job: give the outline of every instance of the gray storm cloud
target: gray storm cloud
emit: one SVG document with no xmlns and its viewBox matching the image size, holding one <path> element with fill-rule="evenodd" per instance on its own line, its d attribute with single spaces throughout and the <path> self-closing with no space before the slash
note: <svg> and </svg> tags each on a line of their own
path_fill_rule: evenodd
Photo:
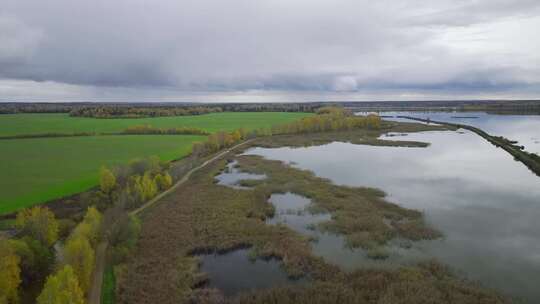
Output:
<svg viewBox="0 0 540 304">
<path fill-rule="evenodd" d="M 57 0 L 4 0 L 0 12 L 0 99 L 21 95 L 25 83 L 29 83 L 27 97 L 64 84 L 68 92 L 79 90 L 79 94 L 109 90 L 119 94 L 139 94 L 164 89 L 176 92 L 242 92 L 255 90 L 259 92 L 342 92 L 397 91 L 416 92 L 439 91 L 450 95 L 454 92 L 501 92 L 512 89 L 529 91 L 536 95 L 540 89 L 540 42 L 536 32 L 540 22 L 540 2 L 531 0 L 423 1 L 304 0 L 154 1 L 139 0 L 91 1 Z M 510 28 L 519 28 L 519 32 L 511 32 Z"/>
</svg>

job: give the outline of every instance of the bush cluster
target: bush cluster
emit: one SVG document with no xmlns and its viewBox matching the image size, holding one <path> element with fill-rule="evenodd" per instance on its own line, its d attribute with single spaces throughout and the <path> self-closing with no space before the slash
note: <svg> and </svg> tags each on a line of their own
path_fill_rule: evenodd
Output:
<svg viewBox="0 0 540 304">
<path fill-rule="evenodd" d="M 209 136 L 207 140 L 203 142 L 198 142 L 193 145 L 192 149 L 192 153 L 197 156 L 206 156 L 221 150 L 221 149 L 230 147 L 236 144 L 245 139 L 255 137 L 259 133 L 253 132 L 248 133 L 243 129 L 239 129 L 232 132 L 218 132 Z"/>
<path fill-rule="evenodd" d="M 172 186 L 173 180 L 168 172 L 169 164 L 160 162 L 159 157 L 148 157 L 150 158 L 137 159 L 132 161 L 126 165 L 121 165 L 111 169 L 103 167 L 100 172 L 100 187 L 102 196 L 110 203 L 117 200 L 125 209 L 133 209 L 138 207 L 143 203 L 155 197 L 160 191 L 164 191 Z"/>
</svg>

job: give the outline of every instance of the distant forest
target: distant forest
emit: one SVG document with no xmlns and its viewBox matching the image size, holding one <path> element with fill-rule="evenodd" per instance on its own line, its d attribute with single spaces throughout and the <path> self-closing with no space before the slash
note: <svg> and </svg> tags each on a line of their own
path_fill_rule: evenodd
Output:
<svg viewBox="0 0 540 304">
<path fill-rule="evenodd" d="M 357 111 L 477 111 L 498 114 L 533 114 L 540 115 L 540 100 L 457 100 L 455 101 L 391 101 L 369 102 L 319 102 L 297 103 L 229 103 L 225 104 L 197 103 L 94 103 L 87 102 L 83 103 L 0 103 L 0 114 L 33 113 L 68 113 L 72 116 L 102 118 L 127 118 L 173 116 L 197 115 L 220 112 L 314 112 L 318 109 L 325 106 L 340 106 Z"/>
<path fill-rule="evenodd" d="M 106 118 L 132 118 L 153 117 L 176 116 L 180 116 L 199 115 L 211 113 L 222 112 L 221 107 L 149 107 L 128 107 L 106 106 L 101 106 L 97 107 L 87 107 L 70 110 L 70 116 L 81 117 Z"/>
<path fill-rule="evenodd" d="M 0 114 L 35 113 L 68 113 L 72 116 L 81 117 L 108 118 L 134 118 L 151 117 L 174 116 L 197 115 L 222 112 L 313 112 L 324 105 L 323 103 L 291 103 L 237 104 L 238 103 L 228 104 L 170 103 L 113 103 L 0 103 Z"/>
</svg>

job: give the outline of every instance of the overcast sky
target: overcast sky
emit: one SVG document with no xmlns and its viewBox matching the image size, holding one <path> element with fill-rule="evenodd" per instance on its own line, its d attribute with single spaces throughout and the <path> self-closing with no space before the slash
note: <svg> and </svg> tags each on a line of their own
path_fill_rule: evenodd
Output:
<svg viewBox="0 0 540 304">
<path fill-rule="evenodd" d="M 278 101 L 347 100 L 485 99 L 540 98 L 540 0 L 532 0 L 293 0 L 3 0 L 0 9 L 0 101 Z"/>
</svg>

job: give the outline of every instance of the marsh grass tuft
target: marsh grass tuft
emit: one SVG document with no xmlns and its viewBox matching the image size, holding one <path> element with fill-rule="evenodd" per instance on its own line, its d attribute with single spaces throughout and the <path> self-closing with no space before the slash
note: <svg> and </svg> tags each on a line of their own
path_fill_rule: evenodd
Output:
<svg viewBox="0 0 540 304">
<path fill-rule="evenodd" d="M 382 260 L 387 259 L 390 255 L 390 253 L 383 247 L 375 247 L 367 250 L 366 254 L 369 258 L 377 260 Z"/>
</svg>

